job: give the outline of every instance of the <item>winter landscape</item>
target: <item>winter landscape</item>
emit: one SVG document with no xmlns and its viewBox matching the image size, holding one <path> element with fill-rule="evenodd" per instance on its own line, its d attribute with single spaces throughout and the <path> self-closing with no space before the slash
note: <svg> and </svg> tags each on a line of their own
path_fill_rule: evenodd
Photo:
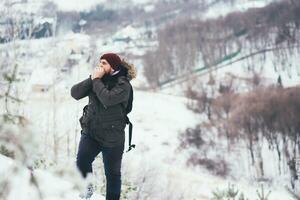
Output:
<svg viewBox="0 0 300 200">
<path fill-rule="evenodd" d="M 121 199 L 134 200 L 300 200 L 300 186 L 298 176 L 300 169 L 300 65 L 300 0 L 127 0 L 87 0 L 83 1 L 35 0 L 0 0 L 0 104 L 1 108 L 0 139 L 0 200 L 80 200 L 79 194 L 90 182 L 96 187 L 91 200 L 105 200 L 105 176 L 100 153 L 93 164 L 93 174 L 86 179 L 82 178 L 76 166 L 76 158 L 81 128 L 78 120 L 82 114 L 82 109 L 88 102 L 87 98 L 77 101 L 71 97 L 70 90 L 73 85 L 89 77 L 101 54 L 114 51 L 136 67 L 137 77 L 131 81 L 134 91 L 133 109 L 128 116 L 133 124 L 133 142 L 136 146 L 132 151 L 124 152 L 122 163 L 122 188 Z M 126 148 L 128 148 L 128 127 L 126 127 Z"/>
</svg>

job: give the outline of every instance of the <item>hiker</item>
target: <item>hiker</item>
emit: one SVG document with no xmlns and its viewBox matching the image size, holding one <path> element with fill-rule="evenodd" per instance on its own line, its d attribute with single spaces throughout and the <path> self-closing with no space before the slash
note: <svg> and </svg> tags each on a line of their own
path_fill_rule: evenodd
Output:
<svg viewBox="0 0 300 200">
<path fill-rule="evenodd" d="M 129 121 L 126 114 L 131 111 L 133 95 L 132 87 L 129 81 L 135 77 L 136 73 L 134 67 L 123 60 L 115 53 L 106 53 L 100 57 L 98 65 L 89 77 L 81 82 L 71 87 L 71 95 L 74 99 L 78 100 L 88 96 L 89 100 L 88 105 L 84 107 L 84 112 L 79 121 L 82 128 L 77 157 L 76 164 L 83 177 L 86 178 L 88 173 L 92 173 L 92 163 L 97 155 L 102 152 L 103 161 L 106 179 L 106 200 L 119 200 L 121 191 L 121 162 L 124 149 L 125 137 L 125 130 L 126 125 Z M 80 195 L 83 198 L 90 198 L 93 193 L 93 186 L 89 184 L 86 192 Z"/>
</svg>

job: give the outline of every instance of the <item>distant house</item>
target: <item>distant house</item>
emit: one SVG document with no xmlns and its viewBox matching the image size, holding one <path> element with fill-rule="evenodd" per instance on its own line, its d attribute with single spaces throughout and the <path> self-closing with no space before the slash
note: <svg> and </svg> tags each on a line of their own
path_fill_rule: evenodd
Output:
<svg viewBox="0 0 300 200">
<path fill-rule="evenodd" d="M 56 69 L 54 68 L 50 68 L 50 67 L 48 68 L 43 68 L 35 69 L 32 73 L 29 83 L 31 84 L 31 88 L 32 92 L 45 92 L 49 91 L 49 90 L 57 80 L 57 76 L 58 74 Z"/>
<path fill-rule="evenodd" d="M 45 37 L 49 37 L 53 36 L 53 33 L 52 24 L 49 23 L 49 22 L 45 22 L 41 24 L 39 24 L 36 26 L 34 28 L 31 35 L 32 38 L 36 38 L 36 39 Z"/>
<path fill-rule="evenodd" d="M 33 84 L 32 87 L 32 91 L 35 92 L 45 92 L 49 91 L 50 87 L 50 85 L 42 84 Z"/>
<path fill-rule="evenodd" d="M 18 30 L 17 37 L 18 38 L 22 40 L 30 38 L 34 38 L 38 39 L 39 38 L 50 37 L 54 35 L 55 26 L 54 19 L 50 18 L 39 18 L 34 20 L 32 19 L 24 19 L 24 21 L 19 22 L 17 30 Z M 13 36 L 9 34 L 9 31 L 7 31 L 7 27 L 8 27 L 12 24 L 11 19 L 3 19 L 0 23 L 0 43 L 6 43 L 11 41 Z"/>
<path fill-rule="evenodd" d="M 119 37 L 113 38 L 113 42 L 122 42 L 129 43 L 132 39 L 128 36 L 126 37 Z"/>
<path fill-rule="evenodd" d="M 139 38 L 140 36 L 140 31 L 136 28 L 131 25 L 128 25 L 113 35 L 112 40 L 114 42 L 121 42 L 128 43 Z"/>
</svg>

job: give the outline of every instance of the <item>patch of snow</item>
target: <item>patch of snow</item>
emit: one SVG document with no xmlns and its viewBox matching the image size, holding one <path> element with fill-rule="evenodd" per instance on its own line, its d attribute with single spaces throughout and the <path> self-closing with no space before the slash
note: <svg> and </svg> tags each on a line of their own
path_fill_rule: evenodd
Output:
<svg viewBox="0 0 300 200">
<path fill-rule="evenodd" d="M 210 7 L 207 12 L 204 13 L 203 16 L 204 19 L 210 18 L 214 18 L 222 16 L 226 16 L 228 14 L 232 12 L 241 11 L 241 12 L 245 11 L 250 8 L 258 8 L 263 7 L 274 1 L 275 0 L 238 0 L 238 2 L 236 3 L 231 4 L 227 2 L 226 3 L 224 2 L 218 3 Z"/>
</svg>

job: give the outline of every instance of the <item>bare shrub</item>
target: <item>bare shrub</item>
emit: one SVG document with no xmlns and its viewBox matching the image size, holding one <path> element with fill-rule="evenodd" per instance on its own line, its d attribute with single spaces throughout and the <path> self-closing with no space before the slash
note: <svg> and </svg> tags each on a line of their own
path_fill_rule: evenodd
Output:
<svg viewBox="0 0 300 200">
<path fill-rule="evenodd" d="M 194 165 L 201 164 L 202 160 L 197 157 L 200 155 L 205 155 L 217 145 L 223 145 L 211 143 L 204 133 L 215 134 L 219 138 L 223 137 L 227 139 L 228 152 L 241 140 L 246 142 L 246 146 L 249 153 L 252 166 L 257 168 L 257 177 L 265 177 L 264 161 L 262 155 L 262 146 L 264 139 L 267 141 L 270 149 L 274 149 L 278 156 L 278 172 L 281 173 L 282 162 L 296 157 L 300 152 L 300 86 L 285 88 L 277 85 L 265 86 L 258 84 L 249 92 L 240 93 L 234 92 L 230 89 L 222 85 L 219 87 L 220 95 L 212 99 L 211 110 L 211 119 L 202 122 L 194 128 L 189 128 L 180 136 L 181 148 L 192 149 L 196 149 L 198 153 L 194 153 L 188 161 Z M 200 94 L 192 90 L 187 92 L 193 99 L 195 106 L 200 100 Z"/>
<path fill-rule="evenodd" d="M 224 159 L 219 158 L 215 159 L 205 158 L 200 157 L 198 154 L 195 153 L 191 155 L 187 162 L 188 165 L 195 165 L 202 166 L 204 167 L 215 175 L 222 176 L 220 177 L 225 177 L 227 176 L 229 172 L 229 168 L 228 165 Z"/>
<path fill-rule="evenodd" d="M 205 143 L 205 142 L 202 135 L 202 131 L 199 125 L 195 129 L 189 128 L 183 133 L 179 135 L 180 145 L 181 148 L 196 147 L 194 148 L 200 149 Z"/>
</svg>

